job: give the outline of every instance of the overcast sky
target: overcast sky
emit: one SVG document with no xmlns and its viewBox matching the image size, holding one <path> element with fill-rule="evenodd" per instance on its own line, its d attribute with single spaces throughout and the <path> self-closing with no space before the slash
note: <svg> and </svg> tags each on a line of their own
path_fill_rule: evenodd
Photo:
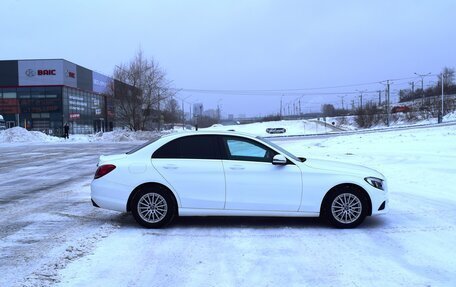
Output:
<svg viewBox="0 0 456 287">
<path fill-rule="evenodd" d="M 312 90 L 311 88 L 327 87 L 376 82 L 388 79 L 402 79 L 393 81 L 392 90 L 406 87 L 408 82 L 419 79 L 404 79 L 414 77 L 414 73 L 439 73 L 444 66 L 456 67 L 455 22 L 456 0 L 425 1 L 290 1 L 284 0 L 240 1 L 124 1 L 102 0 L 84 1 L 42 0 L 38 1 L 2 0 L 0 4 L 0 25 L 2 33 L 0 59 L 62 58 L 108 75 L 112 74 L 115 65 L 130 60 L 140 46 L 148 57 L 154 57 L 166 71 L 175 88 L 191 90 L 217 90 L 203 93 L 196 91 L 181 91 L 177 97 L 203 102 L 206 109 L 220 104 L 224 114 L 245 114 L 250 115 L 278 113 L 281 96 L 285 105 L 301 96 L 302 111 L 319 110 L 322 103 L 330 102 L 341 106 L 341 96 L 346 95 L 345 104 L 358 99 L 358 94 L 349 94 L 361 90 L 374 91 L 385 88 L 380 84 L 375 84 Z M 244 90 L 273 90 L 253 94 Z M 424 84 L 435 81 L 435 77 L 427 77 Z M 364 98 L 379 98 L 376 93 Z M 237 90 L 228 94 L 219 90 Z"/>
</svg>

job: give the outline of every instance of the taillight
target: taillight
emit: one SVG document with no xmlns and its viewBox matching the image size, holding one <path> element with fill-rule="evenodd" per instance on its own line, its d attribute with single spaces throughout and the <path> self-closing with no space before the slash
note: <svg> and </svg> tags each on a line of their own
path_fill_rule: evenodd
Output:
<svg viewBox="0 0 456 287">
<path fill-rule="evenodd" d="M 111 164 L 105 164 L 107 165 L 103 165 L 99 166 L 95 174 L 94 179 L 97 179 L 109 173 L 116 168 L 116 166 Z"/>
</svg>

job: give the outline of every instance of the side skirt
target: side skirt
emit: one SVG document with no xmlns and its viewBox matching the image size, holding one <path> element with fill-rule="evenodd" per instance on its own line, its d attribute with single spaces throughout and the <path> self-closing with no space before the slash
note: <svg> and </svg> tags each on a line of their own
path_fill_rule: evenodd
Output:
<svg viewBox="0 0 456 287">
<path fill-rule="evenodd" d="M 320 213 L 302 212 L 293 212 L 271 211 L 259 211 L 237 210 L 211 209 L 199 209 L 183 208 L 179 208 L 179 216 L 260 216 L 283 217 L 318 217 Z"/>
</svg>

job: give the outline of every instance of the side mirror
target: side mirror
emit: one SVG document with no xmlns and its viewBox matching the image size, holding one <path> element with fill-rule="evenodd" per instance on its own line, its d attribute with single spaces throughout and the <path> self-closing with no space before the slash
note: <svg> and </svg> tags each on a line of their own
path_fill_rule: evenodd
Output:
<svg viewBox="0 0 456 287">
<path fill-rule="evenodd" d="M 287 163 L 287 159 L 282 154 L 278 154 L 273 157 L 272 164 L 277 165 L 286 165 Z"/>
</svg>

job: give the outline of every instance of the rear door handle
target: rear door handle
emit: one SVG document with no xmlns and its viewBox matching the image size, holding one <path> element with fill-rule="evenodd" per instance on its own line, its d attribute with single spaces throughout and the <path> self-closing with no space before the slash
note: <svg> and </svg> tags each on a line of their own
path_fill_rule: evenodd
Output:
<svg viewBox="0 0 456 287">
<path fill-rule="evenodd" d="M 177 166 L 173 164 L 166 164 L 168 165 L 164 165 L 163 168 L 166 169 L 178 169 L 178 166 Z"/>
<path fill-rule="evenodd" d="M 233 170 L 244 170 L 245 168 L 244 167 L 239 165 L 234 165 L 236 166 L 230 166 L 230 169 Z"/>
</svg>

